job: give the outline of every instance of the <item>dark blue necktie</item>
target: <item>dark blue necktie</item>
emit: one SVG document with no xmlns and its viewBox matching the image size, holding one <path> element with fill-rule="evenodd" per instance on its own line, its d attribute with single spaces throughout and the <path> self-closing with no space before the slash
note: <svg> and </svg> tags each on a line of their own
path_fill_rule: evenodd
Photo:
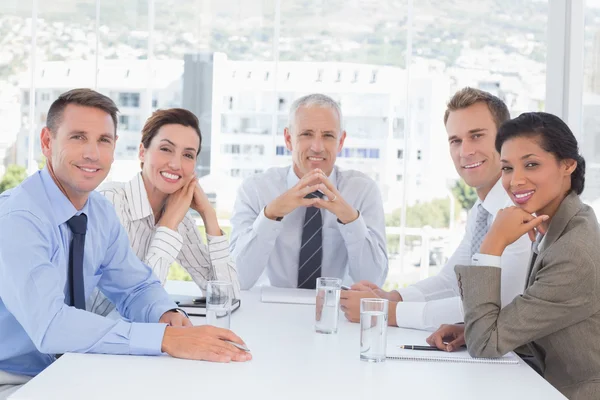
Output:
<svg viewBox="0 0 600 400">
<path fill-rule="evenodd" d="M 70 305 L 76 308 L 85 310 L 85 295 L 84 288 L 83 265 L 85 238 L 87 227 L 87 217 L 84 213 L 71 218 L 67 222 L 73 236 L 70 248 L 69 259 L 69 275 Z"/>
<path fill-rule="evenodd" d="M 299 261 L 298 282 L 298 288 L 313 289 L 316 287 L 316 278 L 321 277 L 322 247 L 322 219 L 321 210 L 315 207 L 307 207 L 304 222 L 302 233 L 302 238 Z M 305 196 L 306 198 L 323 197 L 321 192 L 316 191 Z"/>
</svg>

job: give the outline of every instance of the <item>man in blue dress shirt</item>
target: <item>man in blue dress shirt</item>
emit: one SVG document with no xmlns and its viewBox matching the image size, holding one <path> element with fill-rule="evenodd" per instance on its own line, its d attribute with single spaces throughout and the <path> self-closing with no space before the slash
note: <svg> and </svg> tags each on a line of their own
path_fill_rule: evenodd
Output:
<svg viewBox="0 0 600 400">
<path fill-rule="evenodd" d="M 230 331 L 209 326 L 192 327 L 188 318 L 178 311 L 148 266 L 142 263 L 131 250 L 126 233 L 120 224 L 112 205 L 101 195 L 93 191 L 106 177 L 112 164 L 116 141 L 117 107 L 109 98 L 89 89 L 75 89 L 62 95 L 53 104 L 48 112 L 47 123 L 41 134 L 42 149 L 47 161 L 46 167 L 25 180 L 21 185 L 0 195 L 0 400 L 52 363 L 58 354 L 69 352 L 142 355 L 159 355 L 165 352 L 175 357 L 216 361 L 245 361 L 251 357 L 222 339 L 231 340 L 241 344 L 242 340 Z M 96 286 L 112 301 L 125 320 L 113 320 L 85 311 L 85 300 Z M 76 234 L 84 237 L 84 246 L 76 249 Z M 72 221 L 87 220 L 80 233 Z"/>
</svg>

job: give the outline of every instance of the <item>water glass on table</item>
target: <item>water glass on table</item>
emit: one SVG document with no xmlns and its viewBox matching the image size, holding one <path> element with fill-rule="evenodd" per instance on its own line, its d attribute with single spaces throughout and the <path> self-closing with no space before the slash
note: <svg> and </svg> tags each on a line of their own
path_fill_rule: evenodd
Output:
<svg viewBox="0 0 600 400">
<path fill-rule="evenodd" d="M 361 327 L 360 342 L 360 359 L 364 361 L 373 362 L 382 362 L 386 360 L 387 333 L 388 319 L 388 300 L 377 298 L 362 298 L 360 305 L 360 323 Z"/>
<path fill-rule="evenodd" d="M 222 281 L 209 281 L 207 284 L 206 299 L 206 320 L 207 324 L 222 328 L 230 329 L 230 323 L 231 309 L 233 297 L 233 288 L 231 283 Z"/>
<path fill-rule="evenodd" d="M 340 299 L 340 294 L 342 283 L 341 279 L 335 278 L 319 277 L 321 278 L 317 278 L 316 289 L 316 312 L 315 329 L 317 333 L 332 334 L 337 333 L 338 326 Z"/>
</svg>

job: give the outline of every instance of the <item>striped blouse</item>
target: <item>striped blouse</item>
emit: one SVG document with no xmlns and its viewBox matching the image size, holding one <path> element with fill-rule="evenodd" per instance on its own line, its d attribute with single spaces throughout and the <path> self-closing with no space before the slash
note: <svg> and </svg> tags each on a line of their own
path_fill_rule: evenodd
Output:
<svg viewBox="0 0 600 400">
<path fill-rule="evenodd" d="M 228 241 L 226 235 L 218 236 L 207 235 L 208 245 L 204 244 L 194 219 L 188 212 L 176 231 L 155 224 L 154 217 L 141 174 L 137 174 L 130 182 L 121 183 L 113 182 L 103 185 L 99 190 L 114 206 L 117 214 L 128 235 L 132 249 L 140 259 L 150 266 L 162 284 L 165 284 L 171 264 L 176 261 L 189 273 L 196 284 L 204 290 L 209 279 L 232 282 L 235 297 L 239 298 L 240 288 L 235 263 L 230 257 Z M 101 315 L 107 315 L 115 308 L 97 288 L 87 302 L 87 309 Z"/>
</svg>

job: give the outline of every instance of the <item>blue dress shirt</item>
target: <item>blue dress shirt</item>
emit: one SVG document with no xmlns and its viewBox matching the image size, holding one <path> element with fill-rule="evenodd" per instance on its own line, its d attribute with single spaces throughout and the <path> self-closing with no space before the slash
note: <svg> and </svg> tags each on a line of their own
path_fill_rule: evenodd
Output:
<svg viewBox="0 0 600 400">
<path fill-rule="evenodd" d="M 31 176 L 19 186 L 0 195 L 0 369 L 11 373 L 34 376 L 55 361 L 55 354 L 68 352 L 149 355 L 159 355 L 166 325 L 157 323 L 163 313 L 176 307 L 153 274 L 151 269 L 140 261 L 130 248 L 127 235 L 121 225 L 111 204 L 100 193 L 92 192 L 82 210 L 78 211 L 56 185 L 48 171 L 44 169 Z M 69 249 L 72 235 L 66 223 L 71 217 L 84 212 L 88 217 L 84 259 L 85 295 L 87 299 L 96 286 L 115 304 L 120 314 L 131 322 L 110 319 L 69 306 L 67 282 Z"/>
</svg>

